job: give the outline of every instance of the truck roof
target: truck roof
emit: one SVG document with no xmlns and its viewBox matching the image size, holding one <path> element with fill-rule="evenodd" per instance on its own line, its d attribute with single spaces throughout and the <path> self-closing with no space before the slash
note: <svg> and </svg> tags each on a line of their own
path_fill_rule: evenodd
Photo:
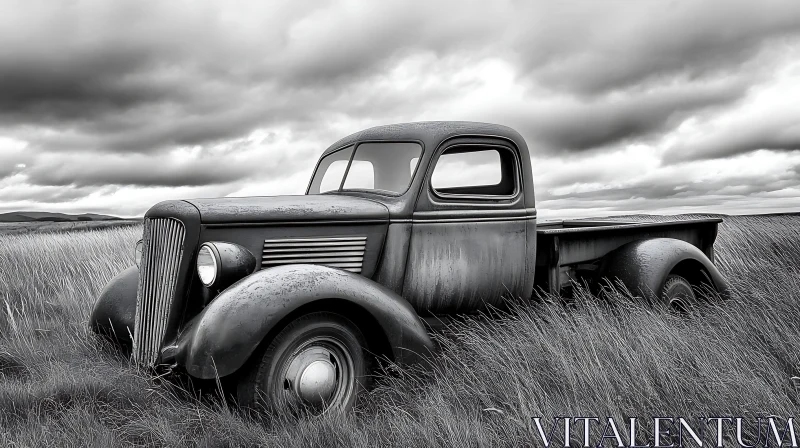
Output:
<svg viewBox="0 0 800 448">
<path fill-rule="evenodd" d="M 512 141 L 526 157 L 528 151 L 524 140 L 518 132 L 507 126 L 487 123 L 463 121 L 424 121 L 419 122 L 392 124 L 373 127 L 351 134 L 335 142 L 326 149 L 322 156 L 327 155 L 336 150 L 359 141 L 404 140 L 414 140 L 421 141 L 427 150 L 438 147 L 445 140 L 459 136 L 493 136 L 506 138 Z"/>
</svg>

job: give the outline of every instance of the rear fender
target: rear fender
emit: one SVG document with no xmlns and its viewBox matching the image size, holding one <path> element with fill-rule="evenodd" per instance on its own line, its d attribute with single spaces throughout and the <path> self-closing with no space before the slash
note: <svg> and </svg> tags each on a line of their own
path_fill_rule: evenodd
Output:
<svg viewBox="0 0 800 448">
<path fill-rule="evenodd" d="M 115 276 L 105 287 L 101 293 L 95 305 L 89 320 L 89 327 L 97 333 L 109 336 L 126 346 L 132 346 L 131 338 L 134 329 L 139 271 L 135 265 Z"/>
<path fill-rule="evenodd" d="M 606 279 L 613 282 L 620 281 L 633 295 L 639 295 L 654 302 L 660 301 L 660 293 L 668 276 L 672 273 L 684 276 L 695 286 L 710 284 L 724 299 L 729 296 L 728 283 L 716 267 L 700 249 L 685 241 L 669 238 L 654 238 L 645 240 L 635 241 L 624 245 L 607 254 L 602 260 L 598 273 L 599 279 Z"/>
<path fill-rule="evenodd" d="M 165 363 L 172 359 L 194 377 L 205 379 L 230 375 L 240 369 L 271 331 L 287 323 L 285 319 L 293 317 L 300 308 L 312 310 L 314 302 L 326 302 L 330 299 L 344 300 L 364 310 L 378 323 L 389 345 L 393 359 L 401 364 L 422 362 L 434 346 L 422 323 L 408 302 L 391 290 L 357 274 L 318 265 L 285 265 L 259 271 L 241 280 L 221 293 L 196 317 L 183 329 L 175 342 L 165 349 L 163 355 Z M 353 315 L 342 313 L 352 319 Z M 363 324 L 354 319 L 356 325 Z"/>
</svg>

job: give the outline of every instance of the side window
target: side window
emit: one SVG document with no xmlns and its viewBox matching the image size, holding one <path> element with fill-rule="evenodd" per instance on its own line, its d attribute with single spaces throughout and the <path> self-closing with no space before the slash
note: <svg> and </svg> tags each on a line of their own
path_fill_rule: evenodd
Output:
<svg viewBox="0 0 800 448">
<path fill-rule="evenodd" d="M 436 193 L 442 195 L 512 196 L 517 192 L 516 159 L 512 151 L 503 147 L 471 146 L 460 146 L 445 150 L 439 157 L 431 177 L 431 185 Z"/>
</svg>

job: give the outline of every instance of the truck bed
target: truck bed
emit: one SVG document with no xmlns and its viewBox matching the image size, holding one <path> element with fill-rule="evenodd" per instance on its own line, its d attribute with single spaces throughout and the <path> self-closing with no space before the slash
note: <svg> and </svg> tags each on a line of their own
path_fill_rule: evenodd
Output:
<svg viewBox="0 0 800 448">
<path fill-rule="evenodd" d="M 592 274 L 597 268 L 602 257 L 611 251 L 629 242 L 651 238 L 672 238 L 685 241 L 699 248 L 712 262 L 714 261 L 713 244 L 716 238 L 718 225 L 723 220 L 718 218 L 657 222 L 634 222 L 607 220 L 563 220 L 538 223 L 537 228 L 537 248 L 535 278 L 536 286 L 552 293 L 556 293 L 573 280 L 580 280 Z"/>
</svg>

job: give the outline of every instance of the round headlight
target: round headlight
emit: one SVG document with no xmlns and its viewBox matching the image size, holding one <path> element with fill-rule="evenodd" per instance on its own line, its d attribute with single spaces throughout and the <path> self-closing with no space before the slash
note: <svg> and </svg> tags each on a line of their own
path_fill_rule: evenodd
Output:
<svg viewBox="0 0 800 448">
<path fill-rule="evenodd" d="M 211 286 L 215 281 L 218 274 L 219 262 L 214 250 L 207 244 L 203 244 L 199 250 L 197 260 L 197 273 L 202 283 L 207 287 Z"/>
<path fill-rule="evenodd" d="M 143 240 L 139 240 L 135 245 L 134 254 L 135 259 L 135 263 L 137 267 L 141 267 L 142 256 L 143 252 Z"/>
</svg>

